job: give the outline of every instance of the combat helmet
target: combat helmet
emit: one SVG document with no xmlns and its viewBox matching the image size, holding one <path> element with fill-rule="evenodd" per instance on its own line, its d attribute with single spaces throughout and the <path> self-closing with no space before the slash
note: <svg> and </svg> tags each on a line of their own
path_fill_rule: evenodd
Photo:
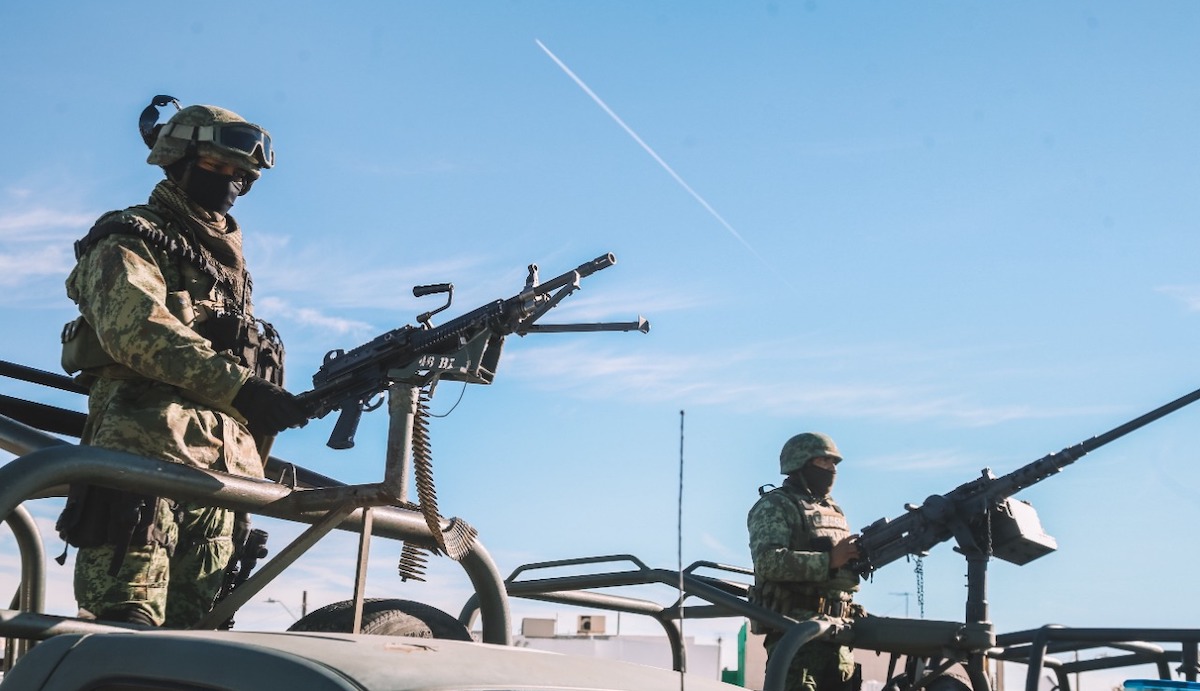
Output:
<svg viewBox="0 0 1200 691">
<path fill-rule="evenodd" d="M 780 454 L 780 469 L 783 474 L 791 474 L 801 469 L 807 462 L 813 458 L 824 456 L 831 457 L 838 463 L 843 459 L 831 437 L 821 433 L 806 432 L 794 436 L 785 443 Z"/>
<path fill-rule="evenodd" d="M 143 112 L 139 124 L 144 139 L 151 150 L 147 160 L 149 164 L 167 167 L 190 155 L 202 154 L 248 171 L 252 179 L 257 179 L 260 168 L 271 168 L 274 164 L 274 153 L 270 135 L 265 129 L 246 120 L 232 111 L 212 105 L 194 105 L 180 108 L 177 100 L 168 96 L 157 96 Z M 172 102 L 179 110 L 163 125 L 154 124 L 158 117 L 157 106 L 162 106 Z"/>
</svg>

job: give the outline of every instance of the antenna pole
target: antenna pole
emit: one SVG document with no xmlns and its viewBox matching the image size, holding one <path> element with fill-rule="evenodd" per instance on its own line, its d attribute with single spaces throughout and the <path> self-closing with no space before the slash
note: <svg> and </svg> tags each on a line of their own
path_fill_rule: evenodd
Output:
<svg viewBox="0 0 1200 691">
<path fill-rule="evenodd" d="M 685 415 L 684 411 L 680 409 L 680 430 L 679 475 L 677 510 L 677 558 L 679 598 L 678 602 L 679 618 L 679 644 L 682 649 L 685 645 L 684 630 L 684 601 L 685 597 L 682 546 L 684 459 L 684 427 Z M 680 669 L 680 691 L 684 691 L 686 662 Z M 679 660 L 686 660 L 685 651 L 680 650 Z"/>
</svg>

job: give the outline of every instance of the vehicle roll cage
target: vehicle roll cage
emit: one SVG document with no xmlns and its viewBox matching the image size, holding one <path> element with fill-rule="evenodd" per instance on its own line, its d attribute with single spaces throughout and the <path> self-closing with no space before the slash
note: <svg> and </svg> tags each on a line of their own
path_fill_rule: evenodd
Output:
<svg viewBox="0 0 1200 691">
<path fill-rule="evenodd" d="M 863 649 L 890 653 L 889 688 L 904 690 L 928 687 L 951 665 L 964 663 L 973 691 L 990 691 L 992 684 L 984 668 L 984 659 L 1027 664 L 1026 691 L 1036 691 L 1045 668 L 1054 672 L 1059 691 L 1070 691 L 1071 674 L 1152 663 L 1163 680 L 1171 678 L 1171 663 L 1188 682 L 1198 680 L 1200 629 L 1072 628 L 1053 626 L 996 636 L 989 623 L 916 620 L 871 616 L 848 626 L 828 619 L 797 621 L 747 601 L 751 569 L 699 560 L 681 571 L 649 567 L 634 555 L 620 554 L 531 563 L 519 567 L 505 580 L 478 538 L 459 560 L 474 590 L 457 618 L 470 630 L 479 616 L 483 643 L 513 644 L 509 597 L 649 616 L 665 629 L 675 670 L 687 669 L 681 621 L 739 616 L 786 632 L 767 666 L 765 690 L 783 689 L 787 660 L 808 642 L 822 637 Z M 65 633 L 96 633 L 145 628 L 45 614 L 46 551 L 31 513 L 22 505 L 27 500 L 65 496 L 70 483 L 86 483 L 181 499 L 309 525 L 305 531 L 263 565 L 216 607 L 197 628 L 216 628 L 333 529 L 349 531 L 360 535 L 353 601 L 360 621 L 370 537 L 402 540 L 433 550 L 438 543 L 422 513 L 389 500 L 408 473 L 406 447 L 411 435 L 411 412 L 391 406 L 392 430 L 400 444 L 389 442 L 384 482 L 350 486 L 274 456 L 266 464 L 264 480 L 250 479 L 105 449 L 74 444 L 54 435 L 79 436 L 84 414 L 0 394 L 0 448 L 18 456 L 0 468 L 0 515 L 14 534 L 20 555 L 21 580 L 8 609 L 0 609 L 0 637 L 6 638 L 4 671 L 36 641 Z M 77 393 L 85 393 L 67 377 L 0 361 L 0 375 Z M 674 599 L 668 605 L 602 590 L 655 585 L 671 588 Z M 1102 647 L 1114 648 L 1123 654 L 1064 662 L 1050 655 Z M 594 569 L 587 573 L 543 575 L 547 570 Z M 906 672 L 892 677 L 901 658 Z M 1168 650 L 1155 643 L 1176 643 L 1180 648 Z M 415 400 L 407 390 L 395 398 Z M 698 574 L 703 569 L 719 572 L 718 576 Z M 686 604 L 691 597 L 705 604 Z"/>
</svg>

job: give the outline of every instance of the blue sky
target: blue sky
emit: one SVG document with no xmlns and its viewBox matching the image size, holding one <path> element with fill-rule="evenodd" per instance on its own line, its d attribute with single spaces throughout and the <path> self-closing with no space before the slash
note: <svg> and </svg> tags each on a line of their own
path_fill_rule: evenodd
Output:
<svg viewBox="0 0 1200 691">
<path fill-rule="evenodd" d="M 1200 286 L 1195 267 L 1200 215 L 1200 6 L 1193 2 L 810 2 L 208 3 L 202 9 L 132 2 L 0 4 L 0 123 L 6 136 L 0 181 L 0 358 L 55 371 L 59 328 L 74 313 L 61 284 L 72 263 L 71 245 L 101 212 L 142 202 L 161 173 L 146 163 L 136 117 L 154 94 L 229 107 L 273 133 L 279 162 L 232 211 L 243 225 L 259 315 L 277 324 L 287 341 L 289 389 L 303 391 L 326 350 L 354 346 L 436 305 L 410 296 L 415 283 L 454 282 L 453 315 L 520 290 L 529 262 L 549 277 L 608 251 L 618 257 L 544 321 L 651 319 L 651 334 L 550 334 L 511 339 L 492 387 L 439 386 L 431 429 L 441 511 L 471 521 L 504 574 L 527 561 L 632 552 L 653 566 L 675 565 L 681 410 L 684 414 L 683 559 L 748 565 L 744 518 L 760 484 L 778 481 L 777 450 L 794 432 L 828 431 L 845 451 L 835 493 L 859 528 L 976 477 L 984 466 L 1000 473 L 1109 429 L 1199 386 Z M 1198 616 L 1187 536 L 1198 519 L 1196 410 L 1186 409 L 1086 457 L 1062 475 L 1026 491 L 1060 550 L 1022 568 L 998 562 L 991 568 L 991 616 L 1000 632 L 1041 626 L 1193 626 Z M 351 483 L 381 478 L 386 418 L 368 414 L 353 452 L 325 449 L 331 417 L 280 437 L 274 453 Z M 957 620 L 965 600 L 963 560 L 944 544 L 925 561 L 925 616 Z M 864 585 L 860 600 L 877 614 L 918 614 L 912 566 L 898 562 Z M 395 555 L 378 546 L 376 592 L 431 601 L 457 613 L 465 582 L 450 564 L 442 584 L 402 585 L 391 576 Z M 309 562 L 309 580 L 279 586 L 270 597 L 298 604 L 300 590 L 340 600 L 353 573 L 330 558 Z M 697 635 L 734 637 L 737 621 L 696 624 Z M 278 607 L 264 604 L 257 626 L 286 626 Z M 16 583 L 16 562 L 2 556 L 0 590 Z"/>
</svg>

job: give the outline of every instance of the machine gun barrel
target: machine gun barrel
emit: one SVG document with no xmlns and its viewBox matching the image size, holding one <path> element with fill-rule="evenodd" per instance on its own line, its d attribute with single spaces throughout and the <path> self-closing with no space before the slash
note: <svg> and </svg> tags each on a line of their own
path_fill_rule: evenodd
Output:
<svg viewBox="0 0 1200 691">
<path fill-rule="evenodd" d="M 615 257 L 609 252 L 544 282 L 539 282 L 537 265 L 531 265 L 524 290 L 505 300 L 494 300 L 438 326 L 432 326 L 428 320 L 438 310 L 420 315 L 421 326 L 406 325 L 387 332 L 349 351 L 331 350 L 313 377 L 314 388 L 297 396 L 313 417 L 322 417 L 334 410 L 342 411 L 327 445 L 336 449 L 351 448 L 362 412 L 370 409 L 370 401 L 399 378 L 415 383 L 425 383 L 441 378 L 477 383 L 492 383 L 504 337 L 514 332 L 520 334 L 538 331 L 650 330 L 645 320 L 607 325 L 601 324 L 567 325 L 540 327 L 533 322 L 580 287 L 580 280 L 616 263 Z M 414 288 L 415 296 L 452 292 L 452 285 L 447 283 Z"/>
<path fill-rule="evenodd" d="M 959 486 L 947 494 L 930 496 L 922 506 L 908 506 L 906 513 L 892 520 L 881 519 L 863 529 L 857 541 L 861 557 L 849 565 L 861 576 L 908 555 L 923 555 L 934 546 L 962 533 L 956 532 L 972 520 L 984 516 L 1017 492 L 1054 475 L 1086 454 L 1200 399 L 1200 388 L 1108 431 L 1038 459 L 1001 477 L 994 477 L 988 468 L 984 470 L 981 477 Z"/>
<path fill-rule="evenodd" d="M 1084 455 L 1194 402 L 1200 399 L 1200 389 L 1194 391 L 1106 432 L 1033 462 L 995 480 L 990 493 L 995 497 L 1004 498 L 1051 476 Z"/>
</svg>

